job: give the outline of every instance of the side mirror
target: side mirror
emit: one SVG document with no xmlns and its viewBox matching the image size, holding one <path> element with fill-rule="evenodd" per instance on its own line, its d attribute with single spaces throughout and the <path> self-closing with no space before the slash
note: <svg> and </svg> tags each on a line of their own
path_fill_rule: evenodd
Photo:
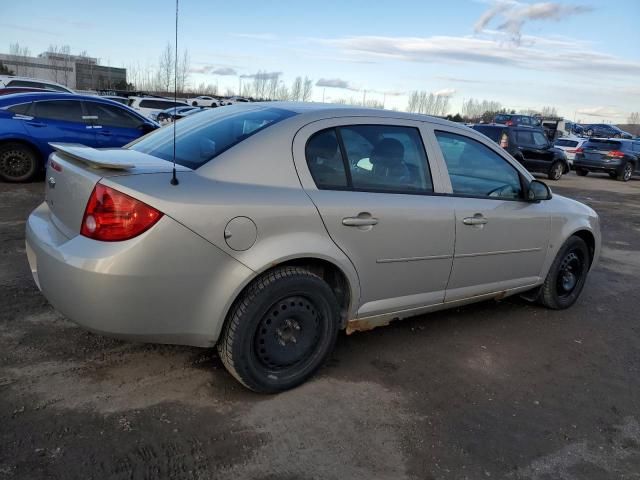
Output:
<svg viewBox="0 0 640 480">
<path fill-rule="evenodd" d="M 552 194 L 550 188 L 543 182 L 538 180 L 534 180 L 529 183 L 527 191 L 527 200 L 530 202 L 536 202 L 544 200 L 548 200 L 552 198 Z"/>
</svg>

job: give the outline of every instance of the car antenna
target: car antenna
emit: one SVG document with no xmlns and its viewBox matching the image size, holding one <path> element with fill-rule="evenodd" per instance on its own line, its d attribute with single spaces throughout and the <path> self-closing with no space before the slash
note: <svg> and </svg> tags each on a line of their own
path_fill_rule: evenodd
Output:
<svg viewBox="0 0 640 480">
<path fill-rule="evenodd" d="M 177 97 L 177 86 L 178 64 L 178 22 L 179 0 L 176 0 L 175 27 L 175 43 L 174 76 L 174 115 L 176 111 Z M 177 118 L 173 118 L 173 164 L 172 177 L 170 183 L 175 186 L 179 184 L 176 174 L 176 128 Z"/>
</svg>

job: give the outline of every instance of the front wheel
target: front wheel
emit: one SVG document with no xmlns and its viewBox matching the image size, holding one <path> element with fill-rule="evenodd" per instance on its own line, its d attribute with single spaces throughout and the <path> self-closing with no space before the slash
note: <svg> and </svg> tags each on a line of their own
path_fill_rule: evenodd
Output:
<svg viewBox="0 0 640 480">
<path fill-rule="evenodd" d="M 577 167 L 575 169 L 576 175 L 581 176 L 587 176 L 589 172 L 589 171 L 583 168 Z"/>
<path fill-rule="evenodd" d="M 589 250 L 584 240 L 577 236 L 571 236 L 560 250 L 555 259 L 540 290 L 539 302 L 550 309 L 565 309 L 573 305 L 579 296 L 584 286 L 590 264 L 590 257 Z"/>
<path fill-rule="evenodd" d="M 251 284 L 236 302 L 230 313 L 217 346 L 220 357 L 228 371 L 247 388 L 257 392 L 274 393 L 292 388 L 304 382 L 321 366 L 333 349 L 337 336 L 340 317 L 338 303 L 332 290 L 320 277 L 304 269 L 296 267 L 281 267 L 265 273 Z"/>
<path fill-rule="evenodd" d="M 33 179 L 38 171 L 39 163 L 38 157 L 34 151 L 24 144 L 13 142 L 0 145 L 0 179 L 9 182 L 27 182 Z"/>
<path fill-rule="evenodd" d="M 562 176 L 564 170 L 564 166 L 562 162 L 558 161 L 557 161 L 552 164 L 550 169 L 548 173 L 548 178 L 555 181 L 559 180 Z"/>
<path fill-rule="evenodd" d="M 618 181 L 622 181 L 626 182 L 630 180 L 632 176 L 634 168 L 633 164 L 630 162 L 626 162 L 623 166 L 621 170 L 618 172 L 616 177 Z"/>
</svg>

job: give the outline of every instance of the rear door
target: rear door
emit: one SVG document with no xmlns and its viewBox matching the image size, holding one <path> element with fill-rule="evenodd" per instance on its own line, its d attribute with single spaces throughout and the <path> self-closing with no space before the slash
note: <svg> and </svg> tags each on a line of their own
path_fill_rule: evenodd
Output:
<svg viewBox="0 0 640 480">
<path fill-rule="evenodd" d="M 451 267 L 454 242 L 454 212 L 447 198 L 435 195 L 440 186 L 439 171 L 430 167 L 422 140 L 421 123 L 394 119 L 390 125 L 380 118 L 340 119 L 316 122 L 300 130 L 294 140 L 294 160 L 304 188 L 316 206 L 332 239 L 352 261 L 359 275 L 361 294 L 358 317 L 366 317 L 442 303 Z"/>
<path fill-rule="evenodd" d="M 438 127 L 434 133 L 450 182 L 450 192 L 449 205 L 455 209 L 456 234 L 455 253 L 451 275 L 446 294 L 447 302 L 529 286 L 539 281 L 548 246 L 550 227 L 550 217 L 544 204 L 524 201 L 522 181 L 518 170 L 498 152 L 484 143 L 468 136 L 462 130 Z"/>
<path fill-rule="evenodd" d="M 93 127 L 96 138 L 97 145 L 101 147 L 120 147 L 140 137 L 143 133 L 142 129 L 144 122 L 142 119 L 132 114 L 125 109 L 117 106 L 98 102 L 85 101 L 84 104 Z"/>
<path fill-rule="evenodd" d="M 34 116 L 32 120 L 24 121 L 29 134 L 44 142 L 78 143 L 89 146 L 96 146 L 96 138 L 91 125 L 86 119 L 81 100 L 65 99 L 63 100 L 47 100 L 34 102 L 29 114 Z"/>
</svg>

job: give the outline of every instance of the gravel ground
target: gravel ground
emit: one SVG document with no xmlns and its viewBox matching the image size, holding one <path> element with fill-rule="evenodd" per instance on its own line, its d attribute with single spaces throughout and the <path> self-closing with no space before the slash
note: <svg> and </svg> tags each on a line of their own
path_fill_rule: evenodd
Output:
<svg viewBox="0 0 640 480">
<path fill-rule="evenodd" d="M 513 299 L 485 303 L 399 322 L 370 332 L 341 336 L 331 361 L 308 384 L 277 396 L 261 396 L 244 390 L 224 369 L 214 351 L 195 348 L 128 343 L 88 333 L 55 312 L 37 290 L 29 273 L 24 246 L 24 222 L 28 214 L 42 199 L 43 183 L 0 186 L 0 479 L 230 479 L 487 479 L 640 479 L 640 179 L 623 184 L 600 174 L 582 178 L 571 174 L 552 184 L 553 190 L 589 204 L 601 214 L 604 242 L 601 262 L 591 274 L 581 300 L 569 311 L 550 311 Z"/>
</svg>

